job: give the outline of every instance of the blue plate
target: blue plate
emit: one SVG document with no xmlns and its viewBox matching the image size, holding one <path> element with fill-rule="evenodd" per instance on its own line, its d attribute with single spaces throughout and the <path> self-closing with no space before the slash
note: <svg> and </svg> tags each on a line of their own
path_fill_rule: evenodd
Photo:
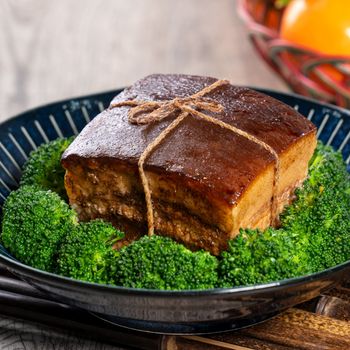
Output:
<svg viewBox="0 0 350 350">
<path fill-rule="evenodd" d="M 192 334 L 220 332 L 245 327 L 266 319 L 290 307 L 315 297 L 329 289 L 348 276 L 350 272 L 350 261 L 315 274 L 265 284 L 243 287 L 225 288 L 197 291 L 164 291 L 128 288 L 95 284 L 74 280 L 35 269 L 18 262 L 0 244 L 0 263 L 28 282 L 62 302 L 85 309 L 110 322 L 126 327 L 146 331 L 173 334 Z M 13 118 L 0 125 L 0 205 L 2 205 L 10 192 L 18 187 L 22 166 L 31 151 L 41 144 L 57 138 L 77 134 L 96 115 L 103 110 L 120 90 L 116 90 L 54 103 L 28 111 Z M 346 110 L 295 95 L 285 94 L 260 89 L 260 91 L 272 96 L 292 106 L 317 125 L 319 138 L 325 143 L 331 145 L 342 152 L 347 165 L 350 161 L 350 113 Z"/>
</svg>

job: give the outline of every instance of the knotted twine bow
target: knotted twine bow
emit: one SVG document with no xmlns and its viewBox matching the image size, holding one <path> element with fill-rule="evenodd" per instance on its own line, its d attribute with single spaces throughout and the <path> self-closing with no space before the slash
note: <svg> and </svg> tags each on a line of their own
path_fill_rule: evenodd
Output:
<svg viewBox="0 0 350 350">
<path fill-rule="evenodd" d="M 148 233 L 149 237 L 154 234 L 154 215 L 150 188 L 144 169 L 144 163 L 148 157 L 153 151 L 166 137 L 175 128 L 189 115 L 195 116 L 229 130 L 259 145 L 272 154 L 275 159 L 275 171 L 273 189 L 273 195 L 271 201 L 271 215 L 270 224 L 273 225 L 277 214 L 276 190 L 279 182 L 280 164 L 279 158 L 277 153 L 271 146 L 252 135 L 236 127 L 221 121 L 199 111 L 200 110 L 208 112 L 219 113 L 224 111 L 224 107 L 220 104 L 212 99 L 203 97 L 218 88 L 230 84 L 228 80 L 219 80 L 214 83 L 204 88 L 198 92 L 186 98 L 177 98 L 167 101 L 139 101 L 135 100 L 123 101 L 111 104 L 110 109 L 127 106 L 132 107 L 128 112 L 128 119 L 131 124 L 135 124 L 142 125 L 160 121 L 175 112 L 180 112 L 177 118 L 156 137 L 146 148 L 141 155 L 138 162 L 138 168 L 145 194 L 145 198 L 147 211 Z"/>
</svg>

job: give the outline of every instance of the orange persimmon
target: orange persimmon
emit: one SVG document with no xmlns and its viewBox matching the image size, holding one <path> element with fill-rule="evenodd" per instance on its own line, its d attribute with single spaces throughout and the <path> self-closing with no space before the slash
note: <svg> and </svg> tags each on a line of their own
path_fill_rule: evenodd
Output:
<svg viewBox="0 0 350 350">
<path fill-rule="evenodd" d="M 341 56 L 350 56 L 350 0 L 292 0 L 286 8 L 282 18 L 280 32 L 281 38 L 285 39 L 292 43 L 300 45 L 323 54 Z"/>
</svg>

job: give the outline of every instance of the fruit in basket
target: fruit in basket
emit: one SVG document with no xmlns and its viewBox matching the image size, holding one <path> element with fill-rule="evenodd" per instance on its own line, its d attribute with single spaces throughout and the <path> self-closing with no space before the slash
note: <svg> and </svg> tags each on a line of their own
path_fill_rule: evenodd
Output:
<svg viewBox="0 0 350 350">
<path fill-rule="evenodd" d="M 280 36 L 289 42 L 306 48 L 322 55 L 326 55 L 350 57 L 350 2 L 338 0 L 292 0 L 285 9 L 281 21 Z M 319 62 L 308 74 L 311 79 L 321 84 L 326 91 L 332 93 L 334 84 L 344 87 L 347 78 L 338 69 L 328 62 Z M 285 52 L 285 56 L 290 61 L 297 65 L 299 64 L 293 55 Z M 341 68 L 349 71 L 349 64 L 343 63 Z"/>
<path fill-rule="evenodd" d="M 293 0 L 288 4 L 282 17 L 280 33 L 281 38 L 315 51 L 324 54 L 342 56 L 350 56 L 350 2 L 341 0 Z"/>
</svg>

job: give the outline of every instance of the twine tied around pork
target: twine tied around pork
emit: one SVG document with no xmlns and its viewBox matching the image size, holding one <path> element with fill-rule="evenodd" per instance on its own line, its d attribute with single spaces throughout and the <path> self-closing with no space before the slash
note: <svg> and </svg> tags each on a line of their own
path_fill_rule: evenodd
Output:
<svg viewBox="0 0 350 350">
<path fill-rule="evenodd" d="M 148 101 L 130 100 L 113 103 L 110 105 L 110 109 L 121 107 L 131 107 L 128 112 L 128 121 L 132 124 L 143 125 L 158 122 L 175 112 L 180 112 L 178 116 L 148 145 L 141 155 L 138 162 L 138 168 L 144 191 L 147 211 L 148 235 L 150 236 L 154 234 L 154 216 L 151 192 L 147 178 L 144 169 L 144 163 L 148 157 L 153 151 L 167 136 L 174 129 L 189 115 L 196 116 L 202 119 L 238 134 L 259 145 L 272 154 L 275 159 L 273 191 L 271 202 L 271 217 L 270 224 L 274 225 L 277 215 L 277 209 L 276 190 L 278 186 L 280 173 L 280 161 L 277 153 L 270 145 L 250 134 L 234 126 L 212 117 L 202 112 L 220 113 L 224 111 L 224 106 L 212 99 L 204 97 L 220 87 L 230 84 L 228 80 L 219 80 L 188 97 L 182 98 L 176 98 L 166 101 Z"/>
</svg>

